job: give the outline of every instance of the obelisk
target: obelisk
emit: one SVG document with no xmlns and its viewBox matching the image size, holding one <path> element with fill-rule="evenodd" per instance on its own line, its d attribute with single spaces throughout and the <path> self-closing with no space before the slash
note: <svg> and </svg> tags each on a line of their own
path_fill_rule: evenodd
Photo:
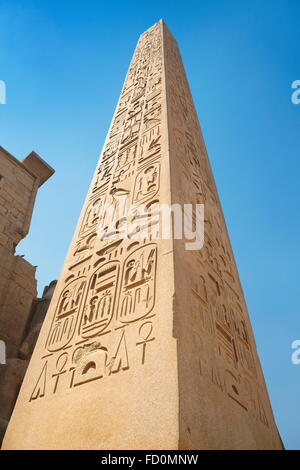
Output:
<svg viewBox="0 0 300 470">
<path fill-rule="evenodd" d="M 181 59 L 175 41 L 162 20 L 141 35 L 128 71 L 118 104 L 50 306 L 21 390 L 3 445 L 4 449 L 280 449 L 281 443 L 274 419 L 256 348 L 253 334 L 219 199 Z M 159 205 L 204 204 L 204 246 L 200 249 L 187 249 L 186 240 L 179 237 L 160 237 Z M 128 204 L 130 208 L 131 225 L 139 235 L 123 230 L 128 218 Z M 134 209 L 141 206 L 145 213 Z"/>
</svg>

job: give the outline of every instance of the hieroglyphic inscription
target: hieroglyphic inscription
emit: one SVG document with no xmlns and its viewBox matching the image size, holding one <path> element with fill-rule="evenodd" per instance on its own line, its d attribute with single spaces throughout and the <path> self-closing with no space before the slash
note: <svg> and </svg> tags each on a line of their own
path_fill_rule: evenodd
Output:
<svg viewBox="0 0 300 470">
<path fill-rule="evenodd" d="M 250 324 L 223 217 L 205 147 L 186 77 L 177 46 L 170 33 L 166 30 L 164 41 L 166 53 L 165 58 L 166 81 L 169 123 L 170 147 L 172 151 L 172 163 L 176 168 L 173 184 L 173 198 L 174 202 L 186 201 L 205 204 L 205 227 L 204 248 L 197 253 L 185 253 L 185 263 L 180 267 L 189 273 L 190 294 L 189 298 L 190 308 L 189 316 L 194 334 L 199 335 L 207 347 L 202 349 L 214 351 L 209 357 L 200 357 L 200 374 L 230 399 L 247 411 L 256 408 L 256 414 L 263 423 L 268 425 L 263 403 L 268 403 L 264 385 L 261 376 Z"/>
<path fill-rule="evenodd" d="M 157 253 L 157 244 L 141 240 L 132 243 L 122 238 L 122 218 L 126 213 L 127 207 L 122 204 L 125 199 L 134 206 L 145 202 L 146 215 L 132 213 L 132 221 L 142 233 L 145 218 L 151 218 L 152 211 L 159 198 L 160 180 L 162 98 L 162 24 L 158 23 L 141 36 L 127 74 L 121 94 L 83 210 L 78 230 L 71 248 L 72 257 L 65 261 L 66 273 L 59 282 L 60 295 L 48 334 L 40 371 L 30 397 L 31 402 L 51 394 L 57 394 L 112 375 L 122 371 L 128 371 L 134 362 L 143 366 L 147 360 L 148 344 L 155 340 L 155 304 Z M 108 212 L 107 204 L 113 209 Z"/>
<path fill-rule="evenodd" d="M 261 376 L 250 324 L 203 139 L 176 43 L 160 22 L 141 36 L 129 68 L 121 94 L 84 207 L 62 278 L 58 284 L 59 298 L 52 314 L 52 321 L 38 373 L 29 398 L 31 402 L 94 382 L 109 379 L 121 372 L 128 373 L 135 367 L 145 367 L 156 343 L 157 331 L 157 268 L 160 261 L 160 244 L 147 236 L 149 221 L 155 236 L 157 228 L 156 208 L 161 199 L 163 158 L 169 158 L 172 167 L 176 167 L 176 178 L 171 181 L 172 201 L 184 204 L 205 203 L 205 244 L 203 249 L 193 254 L 186 252 L 180 261 L 180 269 L 187 273 L 189 294 L 186 301 L 190 309 L 180 308 L 180 288 L 176 292 L 180 313 L 184 314 L 186 323 L 191 325 L 192 335 L 207 346 L 196 348 L 199 376 L 236 406 L 268 426 L 267 399 Z M 122 239 L 122 230 L 129 203 L 136 207 L 130 221 L 142 236 L 137 240 Z M 143 203 L 144 213 L 140 213 L 137 208 Z M 170 182 L 167 174 L 165 182 Z"/>
</svg>

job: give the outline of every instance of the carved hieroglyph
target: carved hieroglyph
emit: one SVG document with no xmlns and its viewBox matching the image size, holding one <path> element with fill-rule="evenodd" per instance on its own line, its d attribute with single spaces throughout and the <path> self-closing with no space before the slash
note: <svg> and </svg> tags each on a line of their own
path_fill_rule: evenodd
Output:
<svg viewBox="0 0 300 470">
<path fill-rule="evenodd" d="M 213 177 L 177 45 L 164 23 L 160 21 L 141 35 L 126 77 L 117 107 L 54 295 L 19 397 L 4 444 L 4 448 L 127 449 L 199 449 L 281 448 L 256 350 L 252 331 Z M 205 203 L 205 245 L 200 251 L 185 251 L 185 241 L 147 237 L 147 224 L 151 225 L 152 234 L 156 233 L 155 207 L 159 203 Z M 129 205 L 145 204 L 145 215 L 132 214 L 132 221 L 145 238 L 122 238 L 123 218 L 127 208 L 121 206 L 125 196 Z M 114 210 L 105 210 L 108 202 Z"/>
</svg>

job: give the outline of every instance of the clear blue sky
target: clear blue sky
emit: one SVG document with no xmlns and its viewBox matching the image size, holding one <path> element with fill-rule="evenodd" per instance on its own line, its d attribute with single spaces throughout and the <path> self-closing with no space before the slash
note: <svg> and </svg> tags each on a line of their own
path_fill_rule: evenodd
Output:
<svg viewBox="0 0 300 470">
<path fill-rule="evenodd" d="M 40 189 L 29 236 L 19 245 L 18 252 L 38 267 L 39 290 L 58 275 L 110 122 L 111 117 L 139 34 L 162 17 L 178 40 L 208 149 L 256 336 L 256 340 L 279 429 L 287 448 L 300 448 L 300 366 L 291 365 L 291 342 L 300 337 L 299 302 L 299 208 L 300 106 L 291 103 L 291 83 L 300 77 L 300 2 L 296 0 L 190 1 L 117 1 L 12 0 L 0 2 L 0 79 L 7 83 L 7 105 L 0 105 L 0 145 L 21 159 L 33 149 L 56 169 L 56 174 Z"/>
</svg>

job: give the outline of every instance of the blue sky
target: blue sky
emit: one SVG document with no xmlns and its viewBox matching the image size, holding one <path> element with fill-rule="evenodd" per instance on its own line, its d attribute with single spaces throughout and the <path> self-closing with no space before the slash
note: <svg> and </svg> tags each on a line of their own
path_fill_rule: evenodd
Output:
<svg viewBox="0 0 300 470">
<path fill-rule="evenodd" d="M 138 36 L 161 17 L 165 20 L 179 44 L 214 172 L 255 333 L 258 347 L 277 423 L 286 447 L 300 450 L 300 367 L 291 363 L 291 342 L 300 338 L 299 293 L 299 206 L 300 106 L 291 103 L 291 83 L 300 78 L 299 46 L 300 42 L 300 3 L 296 0 L 232 1 L 134 1 L 120 2 L 48 0 L 0 1 L 0 78 L 7 84 L 7 105 L 0 105 L 0 144 L 21 160 L 33 149 L 56 169 L 56 174 L 40 189 L 29 235 L 18 247 L 18 252 L 38 267 L 39 290 L 58 275 L 95 167 Z"/>
</svg>

